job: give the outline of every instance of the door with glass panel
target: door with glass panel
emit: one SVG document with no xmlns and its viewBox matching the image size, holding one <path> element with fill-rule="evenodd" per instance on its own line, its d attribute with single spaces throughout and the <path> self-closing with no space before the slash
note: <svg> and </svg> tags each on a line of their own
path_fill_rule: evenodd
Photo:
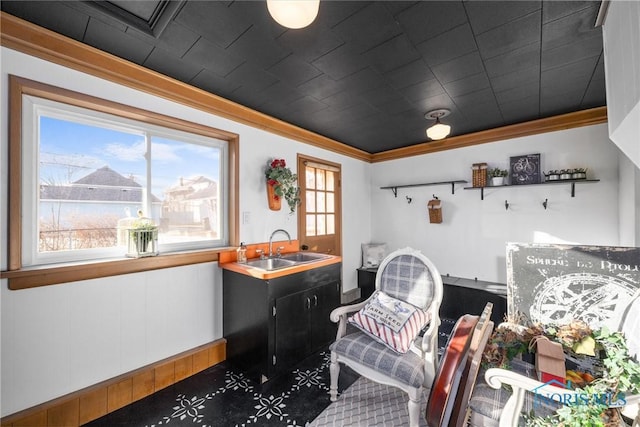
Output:
<svg viewBox="0 0 640 427">
<path fill-rule="evenodd" d="M 341 255 L 341 169 L 339 164 L 305 156 L 298 154 L 298 179 L 301 192 L 301 203 L 298 215 L 298 238 L 302 249 L 306 248 L 311 251 L 337 255 Z"/>
</svg>

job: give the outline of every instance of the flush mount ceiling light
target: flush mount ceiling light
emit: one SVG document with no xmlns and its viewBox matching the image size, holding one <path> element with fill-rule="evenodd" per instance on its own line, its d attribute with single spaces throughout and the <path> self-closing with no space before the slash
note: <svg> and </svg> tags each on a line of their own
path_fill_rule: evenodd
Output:
<svg viewBox="0 0 640 427">
<path fill-rule="evenodd" d="M 432 126 L 427 129 L 426 133 L 429 138 L 433 140 L 439 140 L 444 138 L 450 134 L 451 126 L 440 123 L 440 118 L 444 117 L 450 114 L 450 110 L 446 109 L 437 109 L 429 112 L 425 114 L 425 119 L 435 119 L 436 123 Z"/>
<path fill-rule="evenodd" d="M 320 0 L 267 0 L 267 8 L 274 20 L 283 26 L 292 29 L 298 29 L 303 28 L 311 24 L 315 19 L 318 13 Z"/>
</svg>

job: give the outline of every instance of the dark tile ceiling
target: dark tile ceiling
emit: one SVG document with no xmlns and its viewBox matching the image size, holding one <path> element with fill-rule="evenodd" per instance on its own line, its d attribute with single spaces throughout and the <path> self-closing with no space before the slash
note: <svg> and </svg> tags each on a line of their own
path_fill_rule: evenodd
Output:
<svg viewBox="0 0 640 427">
<path fill-rule="evenodd" d="M 605 105 L 605 86 L 601 27 L 594 26 L 601 1 L 321 1 L 319 14 L 313 25 L 301 30 L 286 30 L 270 18 L 264 1 L 13 1 L 3 0 L 0 4 L 3 11 L 246 106 L 373 154 L 426 141 L 425 129 L 432 123 L 423 117 L 428 110 L 447 108 L 452 112 L 444 121 L 452 126 L 453 136 Z"/>
</svg>

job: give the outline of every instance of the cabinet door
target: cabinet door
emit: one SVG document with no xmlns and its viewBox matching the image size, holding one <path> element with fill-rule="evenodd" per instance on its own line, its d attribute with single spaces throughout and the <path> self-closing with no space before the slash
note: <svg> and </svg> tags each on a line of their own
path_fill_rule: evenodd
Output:
<svg viewBox="0 0 640 427">
<path fill-rule="evenodd" d="M 303 291 L 276 299 L 275 305 L 276 309 L 275 318 L 275 363 L 276 369 L 287 369 L 296 364 L 311 353 L 310 324 L 309 320 L 311 304 L 311 291 Z"/>
<path fill-rule="evenodd" d="M 311 292 L 311 304 L 312 308 L 311 323 L 312 334 L 311 353 L 319 350 L 335 340 L 337 329 L 337 324 L 333 322 L 329 318 L 331 311 L 340 305 L 340 291 L 339 282 L 334 282 L 312 289 Z"/>
</svg>

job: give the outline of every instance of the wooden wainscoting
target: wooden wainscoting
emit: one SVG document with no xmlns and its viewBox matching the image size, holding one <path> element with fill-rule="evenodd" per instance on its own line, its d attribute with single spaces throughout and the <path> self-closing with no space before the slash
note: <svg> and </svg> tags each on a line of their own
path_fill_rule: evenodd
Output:
<svg viewBox="0 0 640 427">
<path fill-rule="evenodd" d="M 56 426 L 75 427 L 96 419 L 208 368 L 226 360 L 226 339 L 220 339 L 116 377 L 2 418 L 0 422 L 1 427 L 11 427 L 34 426 L 39 427 Z"/>
</svg>

